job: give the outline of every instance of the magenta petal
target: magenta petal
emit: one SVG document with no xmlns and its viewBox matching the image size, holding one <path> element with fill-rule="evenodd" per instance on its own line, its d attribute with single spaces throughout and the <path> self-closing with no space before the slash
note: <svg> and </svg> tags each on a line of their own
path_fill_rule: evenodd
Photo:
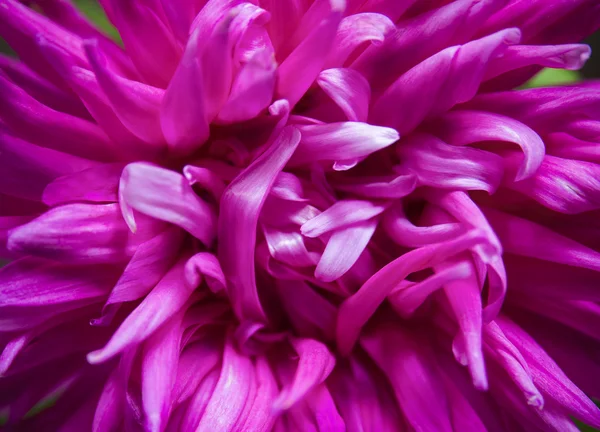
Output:
<svg viewBox="0 0 600 432">
<path fill-rule="evenodd" d="M 298 149 L 292 158 L 291 163 L 296 165 L 309 162 L 326 161 L 344 161 L 349 159 L 362 158 L 370 154 L 394 144 L 400 138 L 397 132 L 392 129 L 356 122 L 344 122 L 319 125 L 298 125 L 302 138 Z"/>
<path fill-rule="evenodd" d="M 119 76 L 109 69 L 104 58 L 95 41 L 87 41 L 85 45 L 87 55 L 98 82 L 112 106 L 117 117 L 134 135 L 146 142 L 153 144 L 163 143 L 164 139 L 160 126 L 159 117 L 160 107 L 164 94 L 164 90 L 134 81 Z"/>
<path fill-rule="evenodd" d="M 422 62 L 396 80 L 374 104 L 368 120 L 378 124 L 393 127 L 403 134 L 410 132 L 422 121 L 431 115 L 443 113 L 459 103 L 470 100 L 476 93 L 490 60 L 502 53 L 508 45 L 518 42 L 520 38 L 520 31 L 514 28 L 499 32 L 457 47 L 448 48 Z M 429 78 L 433 72 L 438 77 L 433 84 Z M 401 100 L 404 109 L 392 109 Z"/>
<path fill-rule="evenodd" d="M 7 244 L 8 250 L 59 260 L 83 263 L 116 263 L 126 261 L 134 253 L 137 240 L 143 240 L 144 233 L 136 237 L 131 235 L 121 215 L 117 204 L 105 204 L 101 205 L 85 204 L 67 204 L 50 210 L 27 224 L 14 229 L 10 232 Z"/>
<path fill-rule="evenodd" d="M 388 32 L 394 29 L 394 24 L 386 15 L 375 13 L 360 13 L 347 16 L 341 20 L 327 63 L 330 67 L 341 67 L 356 49 L 366 42 L 377 43 L 381 43 Z"/>
<path fill-rule="evenodd" d="M 256 285 L 254 265 L 254 252 L 256 241 L 256 232 L 259 214 L 268 193 L 276 178 L 295 150 L 300 140 L 300 133 L 294 127 L 286 127 L 266 151 L 257 159 L 228 186 L 221 200 L 219 223 L 219 257 L 225 276 L 229 279 L 228 292 L 238 316 L 264 321 L 264 313 L 258 297 Z"/>
<path fill-rule="evenodd" d="M 483 240 L 481 232 L 471 231 L 455 239 L 413 250 L 396 259 L 375 274 L 363 285 L 359 291 L 345 301 L 341 306 L 339 310 L 336 332 L 336 339 L 341 352 L 349 352 L 358 337 L 361 328 L 385 299 L 390 292 L 411 273 L 432 266 L 448 257 L 475 246 Z"/>
<path fill-rule="evenodd" d="M 123 171 L 119 189 L 119 199 L 125 220 L 131 229 L 135 231 L 137 227 L 132 209 L 157 219 L 172 223 L 184 229 L 207 245 L 212 243 L 216 234 L 216 218 L 214 210 L 195 193 L 189 183 L 181 174 L 159 167 L 145 163 L 138 162 L 127 165 Z"/>
<path fill-rule="evenodd" d="M 548 208 L 561 213 L 574 214 L 594 210 L 600 208 L 600 165 L 591 162 L 572 160 L 546 155 L 535 175 L 515 183 L 507 182 L 506 186 L 532 198 Z"/>
<path fill-rule="evenodd" d="M 218 382 L 211 396 L 205 411 L 196 430 L 198 432 L 212 432 L 217 430 L 234 432 L 237 424 L 242 422 L 246 419 L 240 417 L 247 404 L 254 402 L 248 398 L 255 380 L 255 371 L 251 360 L 238 352 L 233 346 L 231 338 L 227 339 L 225 346 L 222 367 Z"/>
<path fill-rule="evenodd" d="M 315 270 L 315 277 L 320 280 L 327 282 L 331 282 L 343 276 L 359 259 L 372 237 L 377 227 L 378 221 L 375 217 L 368 220 L 356 223 L 347 227 L 339 229 L 332 234 L 319 261 Z"/>
<path fill-rule="evenodd" d="M 279 77 L 277 89 L 278 97 L 289 100 L 290 106 L 295 106 L 317 77 L 325 63 L 332 47 L 335 35 L 342 17 L 343 10 L 345 6 L 345 0 L 326 0 L 329 5 L 329 10 L 321 22 L 315 23 L 308 35 L 282 63 L 279 68 Z"/>
<path fill-rule="evenodd" d="M 313 238 L 318 237 L 326 233 L 352 224 L 370 219 L 382 213 L 386 207 L 382 205 L 378 205 L 368 201 L 350 200 L 342 200 L 335 203 L 329 208 L 315 217 L 311 219 L 301 226 L 301 231 L 302 235 Z"/>
<path fill-rule="evenodd" d="M 37 146 L 21 140 L 7 133 L 0 130 L 0 147 L 2 154 L 0 161 L 0 170 L 4 177 L 0 189 L 3 194 L 35 201 L 41 201 L 44 189 L 56 179 L 62 176 L 67 176 L 94 167 L 97 163 L 65 153 Z"/>
<path fill-rule="evenodd" d="M 456 146 L 450 145 L 435 137 L 427 134 L 415 133 L 406 138 L 397 151 L 402 160 L 402 168 L 416 176 L 420 184 L 441 189 L 466 190 L 482 190 L 492 193 L 498 188 L 503 178 L 504 164 L 501 157 L 490 152 L 466 146 Z"/>
<path fill-rule="evenodd" d="M 88 354 L 88 362 L 95 364 L 108 360 L 129 347 L 134 346 L 146 339 L 180 309 L 186 303 L 194 288 L 187 285 L 183 279 L 183 269 L 186 259 L 182 258 L 162 279 L 135 310 L 128 316 L 106 345 L 101 349 Z"/>
<path fill-rule="evenodd" d="M 93 267 L 75 267 L 37 258 L 28 257 L 16 261 L 2 268 L 0 272 L 0 304 L 4 307 L 9 306 L 30 307 L 75 302 L 92 302 L 98 300 L 107 293 L 115 279 L 116 271 L 103 266 Z"/>
<path fill-rule="evenodd" d="M 368 83 L 364 77 L 357 72 L 351 69 L 340 69 L 329 69 L 322 71 L 317 79 L 317 83 L 324 91 L 342 110 L 346 115 L 349 121 L 365 122 L 367 118 L 371 91 Z"/>
<path fill-rule="evenodd" d="M 409 423 L 424 430 L 451 432 L 452 428 L 448 414 L 448 404 L 436 365 L 431 357 L 431 352 L 428 348 L 426 341 L 418 340 L 398 325 L 388 324 L 379 328 L 374 332 L 361 338 L 361 343 L 365 349 L 387 376 L 394 390 L 397 399 Z"/>
<path fill-rule="evenodd" d="M 118 202 L 117 191 L 122 170 L 124 166 L 123 164 L 100 164 L 93 167 L 74 174 L 67 175 L 60 177 L 53 181 L 44 189 L 43 198 L 43 202 L 50 206 L 76 201 L 111 202 Z"/>
<path fill-rule="evenodd" d="M 141 369 L 142 383 L 142 398 L 144 410 L 146 417 L 146 426 L 149 430 L 156 431 L 164 430 L 172 408 L 171 396 L 176 378 L 182 332 L 181 328 L 183 313 L 180 312 L 156 332 L 148 338 L 144 345 Z"/>
<path fill-rule="evenodd" d="M 512 118 L 496 114 L 479 111 L 469 111 L 457 110 L 445 114 L 440 121 L 438 134 L 449 143 L 460 146 L 488 141 L 502 141 L 517 144 L 524 152 L 524 163 L 520 166 L 515 180 L 519 181 L 533 175 L 540 166 L 544 157 L 545 149 L 544 143 L 538 134 L 527 126 Z"/>
</svg>

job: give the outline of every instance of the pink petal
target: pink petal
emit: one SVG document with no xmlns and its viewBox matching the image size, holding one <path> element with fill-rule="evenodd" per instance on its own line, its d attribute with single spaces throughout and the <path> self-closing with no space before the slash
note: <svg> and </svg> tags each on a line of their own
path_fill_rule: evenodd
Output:
<svg viewBox="0 0 600 432">
<path fill-rule="evenodd" d="M 370 99 L 370 88 L 368 83 L 362 75 L 351 69 L 336 68 L 338 69 L 328 69 L 321 72 L 317 79 L 317 83 L 324 91 L 343 111 L 349 121 L 361 122 L 365 122 L 367 118 Z"/>
<path fill-rule="evenodd" d="M 422 247 L 409 252 L 401 256 L 376 273 L 362 286 L 360 290 L 342 303 L 339 311 L 336 332 L 336 338 L 339 349 L 342 353 L 349 353 L 358 336 L 361 328 L 368 320 L 391 291 L 411 273 L 422 270 L 442 261 L 447 258 L 477 245 L 483 240 L 482 233 L 474 230 L 456 238 L 445 242 Z"/>
<path fill-rule="evenodd" d="M 136 231 L 136 224 L 132 210 L 133 209 L 147 215 L 179 226 L 184 229 L 207 245 L 212 243 L 216 234 L 216 216 L 214 210 L 200 198 L 196 194 L 188 182 L 181 174 L 156 166 L 140 162 L 136 162 L 126 166 L 122 174 L 119 190 L 119 199 L 125 220 L 132 230 Z"/>
<path fill-rule="evenodd" d="M 276 400 L 273 403 L 273 409 L 277 411 L 288 409 L 300 400 L 312 389 L 325 381 L 335 366 L 335 358 L 330 352 L 325 345 L 315 340 L 309 339 L 292 339 L 292 344 L 299 357 L 298 365 L 292 382 L 284 386 Z"/>
<path fill-rule="evenodd" d="M 437 133 L 448 143 L 460 146 L 488 141 L 502 141 L 517 144 L 524 152 L 524 163 L 520 166 L 515 180 L 519 181 L 533 175 L 540 166 L 544 157 L 545 149 L 544 143 L 537 133 L 524 124 L 506 116 L 480 111 L 465 111 L 459 110 L 446 113 L 440 121 Z"/>
<path fill-rule="evenodd" d="M 3 180 L 0 187 L 0 192 L 8 195 L 35 201 L 41 201 L 43 192 L 47 185 L 59 177 L 76 173 L 93 167 L 97 163 L 57 151 L 40 147 L 18 139 L 0 129 L 0 147 L 2 154 L 0 161 L 0 170 L 3 174 Z"/>
<path fill-rule="evenodd" d="M 326 210 L 302 225 L 301 230 L 302 235 L 313 238 L 318 237 L 328 232 L 359 222 L 365 221 L 374 217 L 382 213 L 386 207 L 382 205 L 375 204 L 369 201 L 349 200 L 342 200 L 336 202 Z"/>
<path fill-rule="evenodd" d="M 384 39 L 387 33 L 394 29 L 394 23 L 387 16 L 377 13 L 359 13 L 344 17 L 340 23 L 327 63 L 328 67 L 339 67 L 343 66 L 352 53 L 365 42 L 370 42 L 374 44 L 381 43 Z"/>
<path fill-rule="evenodd" d="M 121 215 L 117 204 L 94 205 L 90 204 L 67 204 L 50 210 L 27 224 L 14 229 L 10 232 L 7 244 L 9 250 L 63 261 L 85 263 L 114 263 L 126 261 L 132 256 L 139 241 L 143 241 L 148 229 L 153 230 L 152 226 L 144 223 L 144 231 L 140 232 L 138 236 L 131 235 Z"/>
<path fill-rule="evenodd" d="M 365 221 L 359 222 L 344 228 L 339 229 L 332 234 L 319 261 L 315 270 L 315 277 L 320 280 L 327 282 L 331 282 L 343 276 L 356 263 L 371 239 L 377 227 L 378 220 L 375 218 Z"/>
<path fill-rule="evenodd" d="M 452 432 L 448 411 L 448 404 L 436 365 L 433 361 L 429 347 L 424 341 L 418 340 L 398 325 L 385 324 L 378 327 L 371 333 L 361 338 L 361 343 L 370 356 L 385 373 L 393 388 L 397 399 L 407 420 L 415 428 L 424 430 Z"/>
<path fill-rule="evenodd" d="M 255 371 L 251 360 L 243 356 L 233 347 L 231 337 L 226 341 L 221 372 L 219 379 L 197 428 L 196 432 L 212 432 L 216 430 L 233 432 L 237 424 L 246 420 L 240 417 L 247 404 L 254 402 L 248 399 L 255 380 Z"/>
<path fill-rule="evenodd" d="M 186 259 L 182 258 L 162 279 L 134 311 L 130 314 L 116 331 L 104 348 L 88 354 L 88 361 L 93 364 L 101 363 L 113 357 L 129 347 L 134 346 L 145 340 L 170 318 L 182 308 L 192 293 L 195 287 L 188 286 L 183 279 L 183 270 Z"/>
<path fill-rule="evenodd" d="M 328 0 L 321 3 L 329 3 L 329 10 L 320 22 L 314 24 L 310 32 L 286 59 L 280 65 L 278 70 L 279 76 L 277 92 L 279 98 L 287 99 L 292 107 L 297 103 L 312 84 L 324 66 L 333 44 L 334 38 L 341 20 L 343 11 L 345 7 L 345 0 Z"/>
<path fill-rule="evenodd" d="M 50 183 L 44 190 L 42 199 L 45 204 L 52 206 L 76 201 L 109 202 L 118 202 L 117 191 L 122 170 L 124 166 L 123 164 L 100 164 L 91 168 L 73 174 L 69 174 L 58 178 Z"/>
<path fill-rule="evenodd" d="M 501 54 L 509 44 L 517 43 L 520 38 L 520 31 L 514 28 L 505 30 L 465 44 L 461 46 L 448 48 L 422 62 L 396 80 L 374 104 L 370 113 L 369 120 L 377 124 L 393 127 L 403 134 L 410 132 L 426 118 L 432 115 L 443 113 L 459 103 L 470 100 L 476 93 L 490 60 Z M 397 105 L 400 100 L 404 109 L 391 109 Z M 430 78 L 433 73 L 437 77 L 433 84 Z"/>
<path fill-rule="evenodd" d="M 299 146 L 292 159 L 291 163 L 296 165 L 320 161 L 342 161 L 357 158 L 362 158 L 391 145 L 399 139 L 398 133 L 393 129 L 369 125 L 365 123 L 353 122 L 344 122 L 319 125 L 298 125 L 302 138 Z"/>
<path fill-rule="evenodd" d="M 220 206 L 219 227 L 219 257 L 224 273 L 228 280 L 228 293 L 238 316 L 264 322 L 264 316 L 257 292 L 254 265 L 254 254 L 258 217 L 267 195 L 277 176 L 296 149 L 300 140 L 300 134 L 294 127 L 286 127 L 268 149 L 230 184 L 223 195 Z"/>
<path fill-rule="evenodd" d="M 115 114 L 119 119 L 135 136 L 148 143 L 157 145 L 165 141 L 160 125 L 159 119 L 160 105 L 163 99 L 164 90 L 124 78 L 116 74 L 107 67 L 106 61 L 95 41 L 86 41 L 85 46 L 87 56 L 101 88 L 110 102 Z"/>
<path fill-rule="evenodd" d="M 494 193 L 502 181 L 504 164 L 501 157 L 490 152 L 466 146 L 461 147 L 447 144 L 431 135 L 420 134 L 412 134 L 397 147 L 397 152 L 402 160 L 402 168 L 416 176 L 420 184 L 445 189 L 472 190 L 484 190 L 490 193 Z"/>
</svg>

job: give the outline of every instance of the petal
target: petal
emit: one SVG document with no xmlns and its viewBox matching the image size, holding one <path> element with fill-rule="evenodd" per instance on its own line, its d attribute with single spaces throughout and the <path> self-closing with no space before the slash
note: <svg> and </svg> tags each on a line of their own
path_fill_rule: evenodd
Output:
<svg viewBox="0 0 600 432">
<path fill-rule="evenodd" d="M 0 303 L 2 307 L 12 306 L 27 307 L 51 305 L 74 302 L 92 303 L 98 300 L 107 294 L 118 275 L 117 270 L 101 266 L 75 267 L 38 258 L 28 257 L 13 262 L 0 270 Z"/>
<path fill-rule="evenodd" d="M 350 69 L 336 68 L 338 69 L 328 69 L 321 72 L 317 79 L 317 83 L 323 90 L 342 110 L 347 117 L 349 121 L 358 122 L 366 122 L 370 98 L 370 88 L 368 83 L 364 77 L 354 70 Z"/>
<path fill-rule="evenodd" d="M 519 181 L 533 175 L 540 166 L 544 157 L 545 151 L 544 143 L 538 134 L 523 123 L 505 116 L 481 111 L 467 111 L 460 110 L 447 113 L 440 120 L 436 134 L 440 135 L 445 141 L 451 144 L 460 146 L 487 141 L 502 141 L 517 144 L 524 152 L 524 163 L 520 166 L 515 180 Z"/>
<path fill-rule="evenodd" d="M 380 43 L 384 40 L 386 33 L 394 29 L 394 23 L 385 15 L 378 13 L 359 13 L 344 17 L 340 23 L 327 63 L 328 67 L 341 67 L 358 47 L 359 47 L 365 42 Z"/>
<path fill-rule="evenodd" d="M 289 265 L 293 267 L 309 267 L 316 264 L 318 257 L 315 253 L 309 252 L 306 246 L 302 235 L 295 230 L 282 230 L 267 226 L 263 226 L 263 231 L 269 252 L 273 258 L 281 262 Z"/>
<path fill-rule="evenodd" d="M 181 49 L 170 31 L 161 18 L 156 9 L 163 9 L 157 3 L 154 9 L 151 5 L 132 0 L 121 1 L 113 0 L 103 0 L 101 3 L 112 21 L 118 29 L 128 54 L 130 55 L 136 67 L 151 85 L 165 87 L 173 75 L 181 55 Z"/>
<path fill-rule="evenodd" d="M 233 346 L 232 339 L 228 338 L 225 345 L 221 374 L 204 413 L 196 430 L 198 432 L 212 432 L 216 430 L 226 432 L 235 430 L 236 424 L 245 420 L 240 417 L 246 405 L 253 402 L 248 398 L 255 379 L 255 373 L 252 361 L 238 352 Z"/>
<path fill-rule="evenodd" d="M 170 318 L 176 314 L 185 304 L 195 288 L 187 285 L 183 279 L 183 270 L 186 259 L 182 257 L 162 279 L 134 311 L 130 313 L 105 346 L 101 349 L 88 354 L 88 361 L 93 364 L 101 363 L 113 357 L 129 347 L 134 346 L 145 340 Z"/>
<path fill-rule="evenodd" d="M 273 404 L 273 409 L 277 411 L 288 409 L 300 400 L 314 387 L 324 382 L 335 366 L 335 358 L 323 343 L 311 339 L 292 339 L 292 344 L 299 357 L 298 365 L 292 382 L 286 384 Z"/>
<path fill-rule="evenodd" d="M 183 313 L 181 312 L 148 338 L 144 345 L 141 369 L 141 387 L 143 407 L 146 417 L 146 426 L 149 431 L 160 431 L 164 430 L 172 408 L 172 393 L 176 379 L 180 350 L 180 345 L 183 328 L 181 328 Z"/>
<path fill-rule="evenodd" d="M 211 290 L 216 293 L 225 290 L 226 284 L 227 283 L 219 262 L 216 256 L 212 254 L 204 252 L 200 252 L 189 259 L 185 268 L 185 274 L 186 280 L 190 286 L 194 286 L 199 287 L 203 278 L 206 279 L 208 285 Z"/>
<path fill-rule="evenodd" d="M 254 253 L 256 241 L 256 233 L 259 214 L 269 192 L 277 176 L 296 149 L 300 140 L 300 134 L 294 127 L 286 127 L 265 152 L 260 156 L 228 186 L 221 199 L 219 222 L 219 246 L 218 255 L 225 275 L 229 281 L 228 292 L 238 317 L 249 318 L 258 321 L 264 321 L 264 315 L 258 296 L 255 277 L 254 262 Z"/>
<path fill-rule="evenodd" d="M 178 155 L 184 155 L 192 152 L 205 142 L 209 134 L 209 125 L 225 102 L 231 83 L 231 79 L 230 28 L 233 18 L 231 16 L 218 23 L 211 35 L 205 28 L 199 27 L 202 21 L 197 22 L 188 41 L 184 55 L 166 92 L 160 115 L 160 124 L 172 152 Z"/>
<path fill-rule="evenodd" d="M 117 204 L 105 204 L 101 205 L 85 204 L 66 204 L 52 209 L 30 222 L 11 231 L 8 239 L 7 246 L 9 250 L 53 259 L 76 263 L 116 263 L 128 260 L 134 253 L 137 242 L 143 241 L 146 233 L 135 236 L 131 235 L 121 215 Z M 146 228 L 153 228 L 145 223 Z"/>
<path fill-rule="evenodd" d="M 375 204 L 369 201 L 349 200 L 342 200 L 336 202 L 326 210 L 302 225 L 301 230 L 302 235 L 313 238 L 318 237 L 326 233 L 358 222 L 362 222 L 372 218 L 382 213 L 386 207 L 382 205 Z"/>
<path fill-rule="evenodd" d="M 181 227 L 200 240 L 206 245 L 211 245 L 216 235 L 216 216 L 214 210 L 200 198 L 195 193 L 187 180 L 179 173 L 145 163 L 137 162 L 126 166 L 122 173 L 119 190 L 119 199 L 124 217 L 131 229 L 135 231 L 136 225 L 131 208 L 151 217 L 171 223 Z"/>
<path fill-rule="evenodd" d="M 320 280 L 327 282 L 332 282 L 344 275 L 358 260 L 370 241 L 377 227 L 378 220 L 375 218 L 365 221 L 359 222 L 344 228 L 339 229 L 332 234 L 319 261 L 315 270 L 315 277 Z"/>
<path fill-rule="evenodd" d="M 45 204 L 52 206 L 76 201 L 109 202 L 117 202 L 118 198 L 117 191 L 122 170 L 124 166 L 123 164 L 99 164 L 96 166 L 73 174 L 69 174 L 59 177 L 48 184 L 44 190 L 42 199 Z"/>
<path fill-rule="evenodd" d="M 85 42 L 84 46 L 92 69 L 96 76 L 98 83 L 111 104 L 115 114 L 123 124 L 136 136 L 146 142 L 157 145 L 165 141 L 159 123 L 160 107 L 164 94 L 164 90 L 119 76 L 107 67 L 106 60 L 94 40 Z"/>
<path fill-rule="evenodd" d="M 393 127 L 402 134 L 410 132 L 426 118 L 433 115 L 443 113 L 459 103 L 467 101 L 474 97 L 482 80 L 490 60 L 501 54 L 509 44 L 514 44 L 520 40 L 520 31 L 514 28 L 505 30 L 465 44 L 461 46 L 448 48 L 422 62 L 396 80 L 374 104 L 370 113 L 369 120 L 376 124 Z M 404 109 L 394 109 L 400 100 Z M 432 84 L 431 76 L 436 77 Z"/>
<path fill-rule="evenodd" d="M 458 223 L 444 223 L 427 226 L 418 226 L 413 224 L 405 214 L 401 205 L 396 205 L 384 213 L 382 223 L 387 234 L 398 244 L 409 247 L 421 247 L 430 244 L 445 241 L 455 237 L 460 234 L 464 233 L 465 229 Z"/>
<path fill-rule="evenodd" d="M 2 174 L 2 180 L 0 188 L 0 192 L 12 196 L 35 201 L 41 201 L 44 189 L 53 181 L 61 176 L 73 174 L 96 166 L 94 162 L 65 153 L 37 146 L 21 140 L 0 130 L 0 147 L 2 154 L 0 161 L 0 170 Z"/>
<path fill-rule="evenodd" d="M 373 314 L 391 291 L 411 273 L 419 271 L 441 262 L 445 259 L 470 248 L 483 241 L 482 232 L 472 231 L 454 239 L 441 243 L 427 246 L 408 252 L 390 263 L 374 275 L 361 287 L 359 291 L 343 302 L 339 310 L 336 332 L 336 338 L 339 349 L 342 353 L 349 353 L 358 336 L 361 328 Z"/>
<path fill-rule="evenodd" d="M 95 124 L 87 120 L 53 110 L 34 99 L 24 91 L 0 75 L 0 92 L 4 96 L 0 100 L 0 119 L 18 136 L 37 145 L 91 159 L 106 161 L 115 160 L 112 150 L 114 145 L 100 128 Z M 83 141 L 86 145 L 82 146 Z"/>
<path fill-rule="evenodd" d="M 278 98 L 287 99 L 292 107 L 297 103 L 312 84 L 324 66 L 331 49 L 345 6 L 345 0 L 329 0 L 321 3 L 329 3 L 329 11 L 320 22 L 314 24 L 310 32 L 292 52 L 280 65 L 278 70 L 279 76 L 277 88 Z"/>
<path fill-rule="evenodd" d="M 417 339 L 398 325 L 385 324 L 378 327 L 361 339 L 361 344 L 370 356 L 386 375 L 394 390 L 397 399 L 407 420 L 415 429 L 451 432 L 448 404 L 437 367 L 432 358 L 431 351 L 423 338 Z"/>
<path fill-rule="evenodd" d="M 278 386 L 268 361 L 263 357 L 259 357 L 256 361 L 256 365 L 257 395 L 252 406 L 249 410 L 246 419 L 238 425 L 239 430 L 244 430 L 260 432 L 267 432 L 272 430 L 275 419 L 272 408 L 274 401 L 277 396 Z"/>
<path fill-rule="evenodd" d="M 524 180 L 517 182 L 507 182 L 506 186 L 534 199 L 541 204 L 555 211 L 568 214 L 574 214 L 594 210 L 600 208 L 600 165 L 590 162 L 565 159 L 547 155 L 543 160 L 540 167 L 534 175 Z"/>
<path fill-rule="evenodd" d="M 393 144 L 400 138 L 397 132 L 393 129 L 356 122 L 344 122 L 319 125 L 298 125 L 302 138 L 300 144 L 291 161 L 292 164 L 297 165 L 320 161 L 342 161 L 350 159 L 361 158 Z"/>
<path fill-rule="evenodd" d="M 418 133 L 407 138 L 397 148 L 397 152 L 402 161 L 402 168 L 416 176 L 420 184 L 436 188 L 466 190 L 483 190 L 491 193 L 495 192 L 502 180 L 504 171 L 504 164 L 501 157 L 490 152 L 466 146 L 455 146 L 447 144 L 431 135 Z"/>
</svg>

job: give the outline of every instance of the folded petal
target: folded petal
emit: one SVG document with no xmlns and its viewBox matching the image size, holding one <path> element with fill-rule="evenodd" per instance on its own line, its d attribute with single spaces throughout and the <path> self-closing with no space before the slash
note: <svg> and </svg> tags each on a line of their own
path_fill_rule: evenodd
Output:
<svg viewBox="0 0 600 432">
<path fill-rule="evenodd" d="M 132 230 L 136 231 L 136 224 L 132 209 L 157 219 L 171 223 L 181 227 L 207 245 L 211 245 L 216 235 L 216 216 L 214 210 L 195 193 L 187 180 L 180 174 L 170 170 L 141 162 L 136 162 L 126 166 L 121 177 L 119 191 L 119 199 L 125 220 Z"/>
<path fill-rule="evenodd" d="M 520 166 L 515 180 L 519 181 L 532 175 L 541 165 L 545 152 L 545 145 L 541 138 L 534 130 L 514 119 L 506 116 L 480 111 L 457 110 L 445 114 L 436 125 L 436 133 L 448 143 L 460 146 L 489 141 L 500 141 L 517 144 L 522 149 L 524 156 L 524 163 Z"/>
<path fill-rule="evenodd" d="M 224 193 L 220 205 L 219 228 L 219 246 L 218 255 L 225 275 L 228 281 L 228 293 L 238 316 L 264 321 L 264 313 L 259 301 L 255 278 L 254 259 L 256 240 L 256 233 L 259 215 L 267 196 L 277 176 L 297 148 L 301 135 L 294 127 L 286 127 L 264 153 L 260 156 L 230 184 Z"/>
<path fill-rule="evenodd" d="M 402 160 L 402 167 L 407 171 L 413 173 L 421 184 L 438 188 L 460 190 L 484 190 L 492 194 L 502 182 L 504 164 L 501 157 L 490 152 L 466 146 L 456 146 L 450 145 L 430 135 L 424 134 L 413 134 L 397 147 L 397 151 Z"/>
<path fill-rule="evenodd" d="M 359 73 L 351 69 L 337 68 L 322 70 L 317 79 L 317 83 L 323 90 L 343 111 L 349 121 L 358 122 L 366 122 L 368 115 L 368 109 L 370 101 L 370 88 L 368 83 L 364 77 Z"/>
<path fill-rule="evenodd" d="M 298 365 L 292 382 L 285 386 L 273 404 L 273 408 L 277 411 L 287 409 L 296 403 L 314 387 L 322 383 L 329 376 L 335 365 L 335 359 L 324 344 L 312 339 L 292 339 L 292 344 L 299 357 Z"/>
</svg>

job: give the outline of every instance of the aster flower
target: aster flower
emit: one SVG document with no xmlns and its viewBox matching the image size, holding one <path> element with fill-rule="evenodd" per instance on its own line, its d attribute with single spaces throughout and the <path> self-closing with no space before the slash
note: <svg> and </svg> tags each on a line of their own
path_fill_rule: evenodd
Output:
<svg viewBox="0 0 600 432">
<path fill-rule="evenodd" d="M 0 256 L 12 262 L 0 270 L 0 406 L 13 430 L 58 431 L 566 431 L 577 430 L 574 419 L 600 428 L 600 411 L 589 398 L 600 398 L 600 88 L 595 82 L 564 87 L 515 90 L 543 67 L 579 69 L 590 55 L 589 47 L 576 43 L 600 26 L 600 7 L 596 0 L 192 0 L 103 0 L 99 2 L 122 38 L 122 48 L 85 20 L 68 0 L 0 1 L 0 33 L 20 58 L 0 57 Z M 47 399 L 53 404 L 35 416 L 30 411 Z"/>
</svg>

